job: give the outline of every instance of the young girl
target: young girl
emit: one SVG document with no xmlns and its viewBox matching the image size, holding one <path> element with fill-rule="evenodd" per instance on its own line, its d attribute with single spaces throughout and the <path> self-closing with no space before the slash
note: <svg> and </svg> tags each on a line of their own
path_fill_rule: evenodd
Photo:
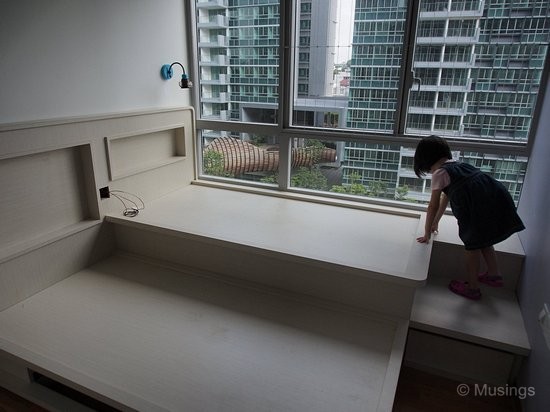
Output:
<svg viewBox="0 0 550 412">
<path fill-rule="evenodd" d="M 424 236 L 417 238 L 419 243 L 428 243 L 432 234 L 437 231 L 439 221 L 450 201 L 451 209 L 458 222 L 459 236 L 464 243 L 466 251 L 466 265 L 468 281 L 452 280 L 449 287 L 452 292 L 470 299 L 477 300 L 481 298 L 479 282 L 498 287 L 504 284 L 498 268 L 495 251 L 493 245 L 504 240 L 514 233 L 526 228 L 517 214 L 515 205 L 507 189 L 497 180 L 466 163 L 452 161 L 451 151 L 446 141 L 438 136 L 430 136 L 422 139 L 417 146 L 414 158 L 414 171 L 419 178 L 427 173 L 432 173 L 431 196 L 427 211 Z M 487 272 L 479 274 L 481 257 L 486 262 Z"/>
</svg>

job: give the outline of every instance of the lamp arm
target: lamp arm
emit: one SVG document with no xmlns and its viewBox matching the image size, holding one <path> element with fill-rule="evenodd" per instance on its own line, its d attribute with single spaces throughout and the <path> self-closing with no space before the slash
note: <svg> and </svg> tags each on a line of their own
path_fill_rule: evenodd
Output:
<svg viewBox="0 0 550 412">
<path fill-rule="evenodd" d="M 179 86 L 184 89 L 189 88 L 193 85 L 189 80 L 188 76 L 183 65 L 179 62 L 174 62 L 170 65 L 166 64 L 161 67 L 161 75 L 164 80 L 168 80 L 172 78 L 173 74 L 173 69 L 171 68 L 175 65 L 179 65 L 182 69 L 183 74 L 179 83 Z"/>
<path fill-rule="evenodd" d="M 172 67 L 175 65 L 179 65 L 182 68 L 183 74 L 186 74 L 185 68 L 183 66 L 180 62 L 176 62 L 172 63 L 169 67 L 169 70 L 172 71 Z"/>
</svg>

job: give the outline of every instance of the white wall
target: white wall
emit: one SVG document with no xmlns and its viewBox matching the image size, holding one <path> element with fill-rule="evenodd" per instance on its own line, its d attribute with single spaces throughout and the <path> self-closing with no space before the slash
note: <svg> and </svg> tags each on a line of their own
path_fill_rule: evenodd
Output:
<svg viewBox="0 0 550 412">
<path fill-rule="evenodd" d="M 160 69 L 163 64 L 179 61 L 187 66 L 185 0 L 0 0 L 0 189 L 5 196 L 0 197 L 0 210 L 6 212 L 11 223 L 0 225 L 0 310 L 23 299 L 77 271 L 110 253 L 114 247 L 113 236 L 100 220 L 106 212 L 122 213 L 123 207 L 114 199 L 98 200 L 98 189 L 105 186 L 133 193 L 148 202 L 189 183 L 194 177 L 193 135 L 194 125 L 192 109 L 172 110 L 190 105 L 190 91 L 179 89 L 176 77 L 167 82 L 160 77 Z M 106 153 L 105 138 L 124 136 L 147 135 L 171 146 L 173 129 L 184 135 L 185 150 L 162 152 L 169 160 L 139 173 L 110 180 L 108 167 L 113 165 Z M 147 150 L 142 157 L 133 157 L 136 166 L 150 165 Z M 56 121 L 70 117 L 71 121 Z"/>
<path fill-rule="evenodd" d="M 187 67 L 184 0 L 1 0 L 0 5 L 0 124 L 33 120 L 93 115 L 190 105 L 190 92 L 178 87 L 176 77 L 167 82 L 159 76 L 162 64 L 179 61 Z M 175 75 L 180 74 L 179 68 L 175 68 Z"/>
<path fill-rule="evenodd" d="M 190 106 L 190 90 L 178 88 L 178 80 L 182 70 L 178 67 L 174 67 L 175 77 L 168 81 L 162 79 L 160 73 L 161 65 L 178 61 L 188 67 L 185 10 L 186 0 L 0 0 L 0 129 L 10 129 L 12 123 L 101 116 Z M 194 177 L 187 166 L 183 177 L 166 168 L 131 179 L 109 182 L 104 142 L 105 129 L 84 125 L 78 135 L 61 133 L 52 141 L 47 140 L 45 131 L 22 131 L 18 134 L 2 134 L 0 138 L 0 159 L 82 144 L 90 144 L 93 158 L 95 183 L 97 187 L 108 186 L 115 189 L 130 190 L 146 198 L 153 198 L 172 189 L 177 179 L 188 181 Z M 101 202 L 102 210 L 106 211 L 112 202 Z M 172 176 L 170 182 L 158 176 L 162 173 Z M 192 145 L 188 145 L 189 164 L 192 160 Z M 153 182 L 155 176 L 163 183 Z M 144 177 L 152 181 L 147 186 Z M 185 129 L 191 133 L 191 124 Z"/>
<path fill-rule="evenodd" d="M 550 303 L 550 220 L 548 216 L 548 206 L 550 202 L 550 192 L 547 187 L 550 179 L 550 140 L 548 134 L 550 127 L 550 91 L 548 86 L 530 161 L 518 209 L 527 229 L 519 234 L 526 253 L 524 272 L 521 279 L 519 294 L 520 303 L 532 350 L 531 354 L 523 368 L 521 378 L 520 385 L 527 387 L 535 387 L 536 396 L 526 398 L 523 403 L 525 412 L 535 412 L 547 410 L 550 403 L 550 367 L 550 349 L 546 345 L 537 318 L 544 302 Z"/>
</svg>

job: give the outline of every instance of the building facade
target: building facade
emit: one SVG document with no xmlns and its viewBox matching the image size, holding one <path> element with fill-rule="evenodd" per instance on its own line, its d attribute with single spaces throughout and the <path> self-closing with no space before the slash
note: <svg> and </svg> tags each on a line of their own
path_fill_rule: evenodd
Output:
<svg viewBox="0 0 550 412">
<path fill-rule="evenodd" d="M 406 111 L 406 133 L 425 135 L 433 134 L 493 141 L 527 141 L 542 75 L 549 38 L 549 5 L 547 1 L 471 0 L 421 0 L 417 24 L 413 63 L 414 79 L 407 104 L 401 109 Z M 349 107 L 347 127 L 392 133 L 398 107 L 397 99 L 407 2 L 396 0 L 378 1 L 356 0 Z M 373 179 L 383 181 L 388 189 L 388 194 L 397 193 L 399 187 L 407 187 L 410 200 L 428 200 L 429 184 L 418 181 L 412 172 L 412 148 L 376 146 L 352 144 L 346 147 L 343 177 L 345 183 L 350 181 L 350 175 L 360 173 L 364 184 Z M 527 158 L 464 152 L 458 158 L 491 173 L 506 185 L 516 200 L 519 196 L 527 162 Z"/>
<path fill-rule="evenodd" d="M 264 123 L 275 123 L 277 119 L 279 66 L 279 20 L 280 9 L 278 0 L 198 0 L 196 4 L 197 18 L 202 118 L 209 119 L 241 121 Z M 334 44 L 334 19 L 336 0 L 301 0 L 298 7 L 300 17 L 297 22 L 298 43 L 295 48 L 296 74 L 296 93 L 298 98 L 322 97 L 331 95 L 333 62 L 332 56 L 312 42 L 311 34 L 315 33 L 315 42 Z M 303 110 L 304 101 L 298 111 Z"/>
</svg>

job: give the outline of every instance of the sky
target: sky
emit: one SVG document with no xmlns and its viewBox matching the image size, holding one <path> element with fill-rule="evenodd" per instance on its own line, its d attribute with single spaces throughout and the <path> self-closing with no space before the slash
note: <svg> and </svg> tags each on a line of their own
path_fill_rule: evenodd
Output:
<svg viewBox="0 0 550 412">
<path fill-rule="evenodd" d="M 335 63 L 341 63 L 345 62 L 351 58 L 351 44 L 353 32 L 353 17 L 355 4 L 355 0 L 338 0 L 336 22 L 337 20 L 336 48 Z"/>
</svg>

